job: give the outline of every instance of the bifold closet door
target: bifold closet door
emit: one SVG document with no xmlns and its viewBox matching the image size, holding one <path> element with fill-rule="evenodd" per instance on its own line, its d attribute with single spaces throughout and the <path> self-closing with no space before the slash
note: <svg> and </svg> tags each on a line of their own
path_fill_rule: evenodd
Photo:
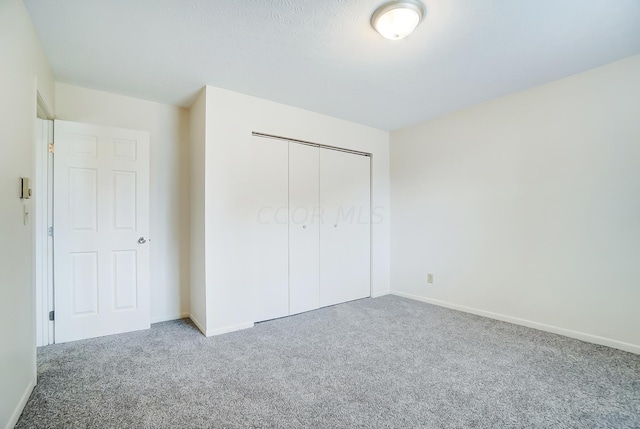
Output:
<svg viewBox="0 0 640 429">
<path fill-rule="evenodd" d="M 253 287 L 253 297 L 246 297 L 253 300 L 255 322 L 287 316 L 289 313 L 288 260 L 288 142 L 258 137 L 252 137 L 251 154 L 248 183 L 245 188 L 246 194 L 242 199 L 250 206 L 247 215 L 254 225 L 247 236 L 251 252 L 246 264 Z M 238 215 L 244 214 L 240 210 Z"/>
<path fill-rule="evenodd" d="M 319 235 L 320 231 L 319 188 L 320 179 L 319 164 L 319 148 L 311 146 L 290 142 L 289 147 L 289 311 L 291 315 L 319 308 Z"/>
<path fill-rule="evenodd" d="M 320 149 L 320 205 L 322 209 L 322 221 L 320 229 L 320 306 L 327 306 L 370 296 L 370 157 L 327 149 Z"/>
</svg>

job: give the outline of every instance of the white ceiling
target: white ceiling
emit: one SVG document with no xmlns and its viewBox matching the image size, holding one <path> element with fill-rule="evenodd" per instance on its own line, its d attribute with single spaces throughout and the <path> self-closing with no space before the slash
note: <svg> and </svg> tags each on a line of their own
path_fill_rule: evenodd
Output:
<svg viewBox="0 0 640 429">
<path fill-rule="evenodd" d="M 640 0 L 424 0 L 428 15 L 413 35 L 401 41 L 385 41 L 369 25 L 370 16 L 381 0 L 24 0 L 58 81 L 188 107 L 198 89 L 207 84 L 257 96 L 383 129 L 392 130 L 640 53 Z"/>
</svg>

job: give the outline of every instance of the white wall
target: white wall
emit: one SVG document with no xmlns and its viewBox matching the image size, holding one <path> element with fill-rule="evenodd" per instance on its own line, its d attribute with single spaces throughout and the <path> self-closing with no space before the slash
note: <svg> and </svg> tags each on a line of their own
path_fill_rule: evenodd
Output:
<svg viewBox="0 0 640 429">
<path fill-rule="evenodd" d="M 205 106 L 206 92 L 203 87 L 190 109 L 190 137 L 191 141 L 190 188 L 191 211 L 190 215 L 190 253 L 191 257 L 190 266 L 191 279 L 190 298 L 190 316 L 199 329 L 206 333 L 206 299 L 205 280 L 206 276 L 205 255 L 205 152 L 206 119 Z"/>
<path fill-rule="evenodd" d="M 249 326 L 255 321 L 251 299 L 250 260 L 249 256 L 252 244 L 251 223 L 256 217 L 244 216 L 252 192 L 249 188 L 251 181 L 251 132 L 255 131 L 373 153 L 373 193 L 372 206 L 377 209 L 374 218 L 372 242 L 373 253 L 372 274 L 372 287 L 374 295 L 387 294 L 390 289 L 389 232 L 389 136 L 387 132 L 253 97 L 208 86 L 206 90 L 206 249 L 207 331 L 208 335 Z"/>
<path fill-rule="evenodd" d="M 188 316 L 190 295 L 189 288 L 189 221 L 190 217 L 189 162 L 189 113 L 186 109 L 64 84 L 56 83 L 56 119 L 89 123 L 107 126 L 142 130 L 150 132 L 150 209 L 151 267 L 151 323 Z"/>
<path fill-rule="evenodd" d="M 640 55 L 393 133 L 391 137 L 392 225 L 392 292 L 460 309 L 504 319 L 640 353 L 640 109 Z M 435 284 L 426 284 L 426 272 L 435 273 Z"/>
<path fill-rule="evenodd" d="M 0 267 L 0 429 L 13 427 L 36 381 L 36 354 L 33 273 L 33 222 L 23 225 L 23 205 L 32 210 L 32 200 L 25 201 L 19 200 L 19 180 L 21 176 L 34 178 L 34 143 L 36 135 L 36 91 L 39 91 L 49 108 L 53 110 L 54 95 L 52 75 L 28 15 L 21 0 L 2 0 L 0 4 L 0 149 Z M 33 188 L 34 196 L 39 190 Z"/>
</svg>

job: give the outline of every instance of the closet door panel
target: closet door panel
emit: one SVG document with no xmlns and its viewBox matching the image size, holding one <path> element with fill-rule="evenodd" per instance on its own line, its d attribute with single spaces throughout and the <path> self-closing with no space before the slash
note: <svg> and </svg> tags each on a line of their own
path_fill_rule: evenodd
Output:
<svg viewBox="0 0 640 429">
<path fill-rule="evenodd" d="M 326 306 L 370 296 L 370 157 L 326 149 L 320 149 L 320 205 L 323 211 L 322 222 L 320 228 L 320 306 Z"/>
<path fill-rule="evenodd" d="M 289 313 L 294 314 L 319 308 L 319 173 L 319 148 L 290 142 L 289 147 Z"/>
<path fill-rule="evenodd" d="M 252 220 L 253 228 L 248 231 L 247 241 L 250 245 L 249 259 L 246 264 L 252 283 L 253 296 L 246 298 L 252 300 L 255 322 L 282 317 L 289 315 L 288 300 L 288 142 L 257 137 L 252 137 L 251 154 L 251 163 L 248 170 L 249 182 L 245 188 L 247 194 L 238 200 L 247 202 L 249 210 L 246 215 Z"/>
</svg>

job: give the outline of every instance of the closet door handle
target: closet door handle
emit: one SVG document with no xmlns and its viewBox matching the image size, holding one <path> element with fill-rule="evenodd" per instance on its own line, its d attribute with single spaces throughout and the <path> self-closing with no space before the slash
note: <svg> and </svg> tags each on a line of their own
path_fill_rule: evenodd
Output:
<svg viewBox="0 0 640 429">
<path fill-rule="evenodd" d="M 306 229 L 308 227 L 305 225 L 303 225 L 303 229 Z"/>
</svg>

